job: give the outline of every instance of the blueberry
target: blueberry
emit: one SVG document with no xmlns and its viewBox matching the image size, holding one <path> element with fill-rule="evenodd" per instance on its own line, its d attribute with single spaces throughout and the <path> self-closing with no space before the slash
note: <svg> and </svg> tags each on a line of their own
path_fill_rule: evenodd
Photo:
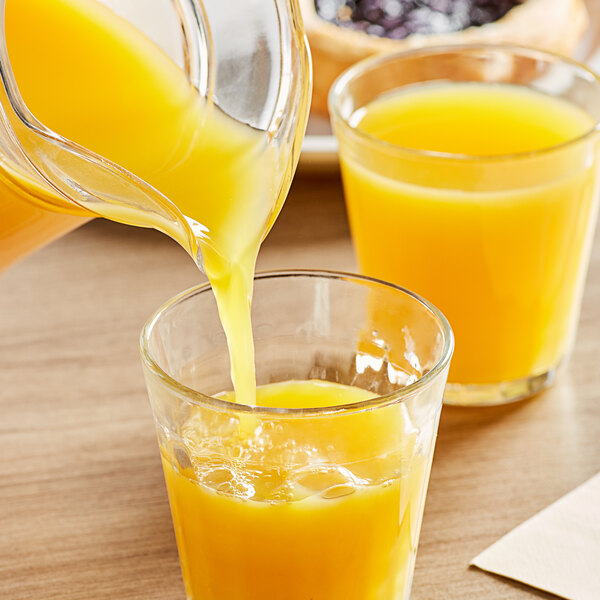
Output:
<svg viewBox="0 0 600 600">
<path fill-rule="evenodd" d="M 411 33 L 405 25 L 401 25 L 389 31 L 387 35 L 390 39 L 403 39 L 407 37 Z"/>
<path fill-rule="evenodd" d="M 370 35 L 372 35 L 380 37 L 384 37 L 386 30 L 383 26 L 374 24 L 372 24 L 367 27 L 366 32 Z"/>
<path fill-rule="evenodd" d="M 478 26 L 498 20 L 522 0 L 315 0 L 315 6 L 318 14 L 324 19 L 342 26 L 366 32 L 372 35 L 394 39 L 402 39 L 413 33 L 439 33 L 462 30 L 470 26 Z"/>
</svg>

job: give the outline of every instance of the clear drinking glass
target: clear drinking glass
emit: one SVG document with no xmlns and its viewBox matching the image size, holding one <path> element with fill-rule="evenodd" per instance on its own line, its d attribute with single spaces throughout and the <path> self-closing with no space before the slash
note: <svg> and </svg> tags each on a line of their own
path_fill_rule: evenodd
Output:
<svg viewBox="0 0 600 600">
<path fill-rule="evenodd" d="M 453 346 L 452 331 L 442 314 L 427 302 L 400 287 L 364 277 L 330 272 L 288 271 L 259 274 L 255 281 L 252 320 L 256 351 L 257 384 L 319 380 L 359 387 L 374 393 L 372 398 L 355 404 L 317 408 L 271 408 L 235 404 L 214 396 L 231 388 L 228 351 L 210 286 L 198 286 L 170 300 L 151 317 L 141 335 L 142 359 L 159 442 L 187 596 L 191 600 L 253 599 L 401 600 L 408 598 L 444 387 Z"/>
<path fill-rule="evenodd" d="M 574 338 L 598 205 L 600 83 L 594 72 L 568 59 L 532 49 L 497 46 L 457 46 L 421 50 L 372 58 L 354 66 L 339 78 L 330 93 L 330 113 L 339 145 L 343 182 L 352 235 L 361 272 L 403 285 L 431 300 L 449 319 L 457 341 L 445 397 L 447 403 L 471 405 L 504 403 L 535 394 L 553 382 L 557 368 L 566 361 Z M 444 89 L 466 85 L 510 86 L 514 92 L 564 101 L 564 105 L 589 116 L 589 129 L 561 144 L 513 154 L 479 156 L 428 151 L 399 146 L 362 131 L 357 125 L 371 103 L 382 98 L 433 88 Z M 523 135 L 518 128 L 504 132 L 507 138 Z M 472 128 L 486 128 L 486 124 L 472 122 Z M 433 131 L 435 114 L 427 126 Z"/>
</svg>

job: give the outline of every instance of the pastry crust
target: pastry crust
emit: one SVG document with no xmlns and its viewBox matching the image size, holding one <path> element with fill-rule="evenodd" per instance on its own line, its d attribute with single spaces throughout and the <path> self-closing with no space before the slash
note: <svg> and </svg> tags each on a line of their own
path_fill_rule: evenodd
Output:
<svg viewBox="0 0 600 600">
<path fill-rule="evenodd" d="M 327 113 L 327 95 L 334 80 L 346 69 L 359 60 L 373 54 L 384 52 L 394 52 L 437 45 L 477 43 L 509 43 L 542 49 L 565 55 L 571 55 L 580 39 L 588 22 L 588 15 L 583 0 L 525 0 L 522 4 L 511 9 L 505 16 L 494 22 L 480 26 L 473 26 L 461 31 L 442 34 L 412 34 L 400 41 L 370 35 L 363 32 L 338 26 L 321 18 L 316 12 L 313 0 L 299 0 L 312 53 L 314 74 L 312 110 L 323 114 Z"/>
</svg>

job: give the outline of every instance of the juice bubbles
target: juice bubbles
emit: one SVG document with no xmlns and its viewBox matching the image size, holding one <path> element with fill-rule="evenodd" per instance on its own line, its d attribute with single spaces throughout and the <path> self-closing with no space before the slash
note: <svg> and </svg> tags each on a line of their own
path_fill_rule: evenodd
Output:
<svg viewBox="0 0 600 600">
<path fill-rule="evenodd" d="M 552 381 L 554 370 L 568 352 L 575 330 L 596 212 L 598 191 L 598 147 L 592 131 L 597 121 L 574 102 L 534 90 L 532 86 L 501 83 L 431 81 L 382 95 L 355 109 L 347 121 L 333 119 L 340 139 L 342 174 L 351 229 L 361 272 L 403 285 L 431 300 L 447 315 L 456 337 L 456 351 L 450 371 L 447 401 L 460 403 L 496 403 L 528 395 Z"/>
</svg>

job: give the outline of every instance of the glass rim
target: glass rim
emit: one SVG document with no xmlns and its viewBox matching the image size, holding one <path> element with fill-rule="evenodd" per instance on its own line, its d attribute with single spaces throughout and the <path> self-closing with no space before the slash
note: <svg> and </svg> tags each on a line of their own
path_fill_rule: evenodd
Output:
<svg viewBox="0 0 600 600">
<path fill-rule="evenodd" d="M 501 50 L 514 55 L 537 57 L 544 60 L 562 63 L 577 71 L 585 74 L 588 81 L 593 81 L 600 89 L 600 76 L 582 62 L 553 52 L 514 44 L 446 44 L 401 51 L 379 53 L 361 60 L 350 67 L 337 77 L 330 89 L 328 96 L 328 106 L 331 117 L 339 121 L 355 136 L 363 141 L 391 151 L 399 152 L 416 157 L 440 160 L 468 163 L 513 161 L 532 158 L 557 152 L 593 137 L 600 131 L 600 119 L 596 119 L 593 127 L 580 135 L 562 142 L 534 150 L 492 155 L 483 155 L 440 152 L 398 145 L 381 139 L 352 125 L 340 110 L 339 100 L 343 91 L 349 83 L 376 66 L 407 57 L 437 55 L 453 52 L 497 51 Z M 390 91 L 396 88 L 390 86 Z"/>
<path fill-rule="evenodd" d="M 448 365 L 454 349 L 454 336 L 450 325 L 445 316 L 432 304 L 417 294 L 397 285 L 371 277 L 339 271 L 305 269 L 264 270 L 255 274 L 254 281 L 270 279 L 282 279 L 290 277 L 302 277 L 352 281 L 359 283 L 381 286 L 398 291 L 412 298 L 433 315 L 439 326 L 444 339 L 441 353 L 434 367 L 414 382 L 398 390 L 359 402 L 340 405 L 310 408 L 286 408 L 254 406 L 232 402 L 207 395 L 178 381 L 163 370 L 154 359 L 150 347 L 150 338 L 153 330 L 163 316 L 173 307 L 194 296 L 212 291 L 210 283 L 203 283 L 183 291 L 163 303 L 147 320 L 140 334 L 140 352 L 143 363 L 167 388 L 194 405 L 230 412 L 240 412 L 266 416 L 280 416 L 299 417 L 332 415 L 358 412 L 403 402 L 431 384 Z"/>
</svg>

